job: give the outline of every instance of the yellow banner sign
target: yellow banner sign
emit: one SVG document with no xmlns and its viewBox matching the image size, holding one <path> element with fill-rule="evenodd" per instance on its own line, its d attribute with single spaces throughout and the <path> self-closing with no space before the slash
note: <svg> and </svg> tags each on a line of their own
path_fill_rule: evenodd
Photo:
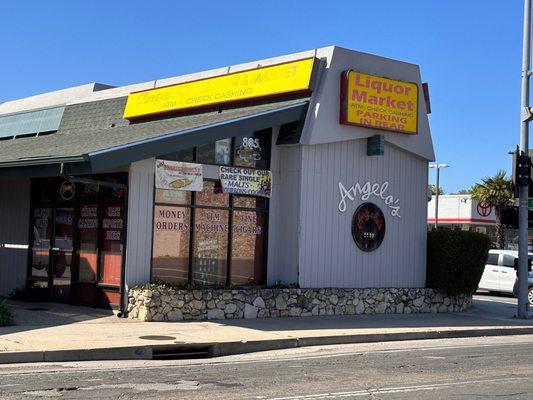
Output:
<svg viewBox="0 0 533 400">
<path fill-rule="evenodd" d="M 314 57 L 301 60 L 235 73 L 143 91 L 130 94 L 128 97 L 123 117 L 126 119 L 195 108 L 255 98 L 276 96 L 293 93 L 310 91 Z"/>
<path fill-rule="evenodd" d="M 414 83 L 395 80 L 354 71 L 344 71 L 341 78 L 341 99 L 340 124 L 356 125 L 411 134 L 418 134 L 418 85 Z"/>
</svg>

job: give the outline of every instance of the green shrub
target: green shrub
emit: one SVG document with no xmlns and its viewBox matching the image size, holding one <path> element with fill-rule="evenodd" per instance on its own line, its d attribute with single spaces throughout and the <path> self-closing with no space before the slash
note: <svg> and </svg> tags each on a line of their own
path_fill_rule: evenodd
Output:
<svg viewBox="0 0 533 400">
<path fill-rule="evenodd" d="M 11 324 L 12 322 L 12 317 L 10 312 L 7 308 L 3 300 L 0 299 L 0 326 L 7 326 Z"/>
<path fill-rule="evenodd" d="M 454 295 L 462 293 L 471 294 L 475 293 L 482 275 L 491 245 L 491 241 L 487 235 L 475 232 L 441 229 L 428 232 L 427 253 L 427 267 L 426 286 L 430 288 L 439 289 L 450 295 Z"/>
</svg>

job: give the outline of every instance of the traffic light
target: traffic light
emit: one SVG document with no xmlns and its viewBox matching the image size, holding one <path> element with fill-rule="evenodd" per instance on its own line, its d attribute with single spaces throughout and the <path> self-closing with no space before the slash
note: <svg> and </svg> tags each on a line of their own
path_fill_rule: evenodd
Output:
<svg viewBox="0 0 533 400">
<path fill-rule="evenodd" d="M 515 182 L 516 186 L 528 186 L 531 176 L 531 158 L 527 155 L 519 154 L 516 156 L 515 173 Z"/>
<path fill-rule="evenodd" d="M 509 229 L 518 229 L 519 212 L 519 208 L 516 206 L 509 206 L 502 209 L 501 208 L 500 217 L 501 224 L 506 226 Z M 533 210 L 528 210 L 528 229 L 533 229 Z"/>
<path fill-rule="evenodd" d="M 500 219 L 503 226 L 504 224 L 507 228 L 514 229 L 518 229 L 518 207 L 514 206 L 511 206 L 501 209 Z"/>
</svg>

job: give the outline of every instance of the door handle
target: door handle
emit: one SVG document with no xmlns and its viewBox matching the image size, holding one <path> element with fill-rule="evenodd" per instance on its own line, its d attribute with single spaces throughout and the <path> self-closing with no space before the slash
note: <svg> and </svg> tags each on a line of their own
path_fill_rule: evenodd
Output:
<svg viewBox="0 0 533 400">
<path fill-rule="evenodd" d="M 505 271 L 501 271 L 502 273 L 507 274 L 509 272 Z"/>
<path fill-rule="evenodd" d="M 498 270 L 497 269 L 493 269 L 492 272 L 498 272 Z"/>
</svg>

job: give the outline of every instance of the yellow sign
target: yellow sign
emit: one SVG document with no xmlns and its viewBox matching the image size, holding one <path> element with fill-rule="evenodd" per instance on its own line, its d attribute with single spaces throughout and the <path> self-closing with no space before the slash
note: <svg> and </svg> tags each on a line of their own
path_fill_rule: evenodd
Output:
<svg viewBox="0 0 533 400">
<path fill-rule="evenodd" d="M 235 73 L 143 91 L 129 94 L 123 117 L 126 119 L 195 108 L 262 97 L 277 96 L 284 94 L 309 91 L 310 87 L 314 58 L 310 58 L 301 60 Z"/>
<path fill-rule="evenodd" d="M 412 134 L 418 134 L 418 85 L 414 83 L 395 80 L 354 71 L 344 71 L 341 78 L 341 98 L 340 123 L 348 124 Z"/>
</svg>

